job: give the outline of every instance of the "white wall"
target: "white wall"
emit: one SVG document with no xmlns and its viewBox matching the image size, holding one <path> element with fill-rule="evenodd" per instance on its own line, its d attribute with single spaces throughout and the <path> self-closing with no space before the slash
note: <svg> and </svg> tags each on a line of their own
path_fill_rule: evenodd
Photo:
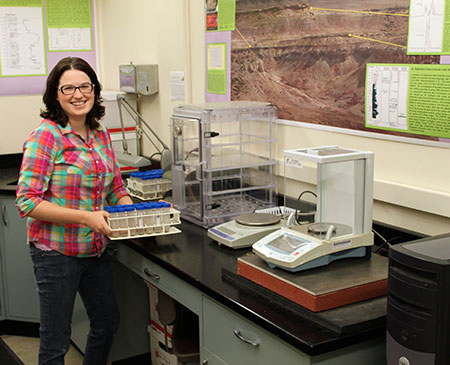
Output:
<svg viewBox="0 0 450 365">
<path fill-rule="evenodd" d="M 100 76 L 105 89 L 119 90 L 119 80 L 118 65 L 127 64 L 131 61 L 135 64 L 157 64 L 159 68 L 159 93 L 153 96 L 140 97 L 139 106 L 140 112 L 146 121 L 169 146 L 169 127 L 171 112 L 175 106 L 192 102 L 204 102 L 203 87 L 204 82 L 203 69 L 203 42 L 204 34 L 201 28 L 203 8 L 203 2 L 199 0 L 130 0 L 125 2 L 121 0 L 98 0 L 97 5 L 99 36 Z M 170 100 L 170 71 L 184 71 L 186 80 L 186 100 L 182 102 L 175 102 Z M 143 150 L 144 154 L 149 155 L 150 144 L 145 141 Z M 191 52 L 195 63 L 191 68 Z M 191 37 L 196 40 L 189 48 Z"/>
<path fill-rule="evenodd" d="M 6 96 L 0 97 L 1 122 L 0 147 L 0 154 L 22 153 L 22 149 L 23 143 L 33 129 L 40 123 L 42 119 L 39 115 L 42 104 L 42 95 L 33 95 L 29 96 Z"/>
<path fill-rule="evenodd" d="M 204 25 L 203 0 L 97 0 L 100 78 L 106 90 L 119 90 L 118 65 L 132 62 L 136 64 L 155 63 L 159 66 L 160 91 L 157 95 L 140 98 L 140 112 L 166 143 L 170 144 L 168 125 L 173 107 L 180 104 L 204 102 Z M 282 151 L 286 149 L 335 144 L 344 147 L 374 151 L 375 155 L 375 192 L 374 219 L 427 234 L 450 232 L 450 169 L 446 166 L 450 159 L 450 149 L 376 139 L 287 125 L 279 125 L 278 159 L 282 159 Z M 23 141 L 31 129 L 39 120 L 40 97 L 0 97 L 4 130 L 11 131 L 18 137 L 6 141 L 2 138 L 0 153 L 19 152 Z M 175 102 L 170 100 L 170 71 L 184 71 L 186 79 L 186 102 Z M 144 154 L 151 149 L 149 142 L 144 142 Z M 295 193 L 295 182 L 292 188 Z"/>
</svg>

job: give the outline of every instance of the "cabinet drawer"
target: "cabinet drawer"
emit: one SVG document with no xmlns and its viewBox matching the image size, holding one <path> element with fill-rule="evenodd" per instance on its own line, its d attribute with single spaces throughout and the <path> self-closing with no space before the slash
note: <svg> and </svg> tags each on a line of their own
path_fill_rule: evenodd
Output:
<svg viewBox="0 0 450 365">
<path fill-rule="evenodd" d="M 170 296 L 184 305 L 198 315 L 201 313 L 201 295 L 200 291 L 177 277 L 165 269 L 156 264 L 130 248 L 118 242 L 115 246 L 116 248 L 114 255 L 115 259 L 133 271 L 138 275 L 158 288 L 165 292 Z"/>
<path fill-rule="evenodd" d="M 261 328 L 256 326 L 244 318 L 208 298 L 203 295 L 203 346 L 205 349 L 205 353 L 212 353 L 224 362 L 228 364 L 256 364 L 260 365 L 267 364 L 294 364 L 299 365 L 310 364 L 309 357 L 303 354 L 268 332 Z"/>
</svg>

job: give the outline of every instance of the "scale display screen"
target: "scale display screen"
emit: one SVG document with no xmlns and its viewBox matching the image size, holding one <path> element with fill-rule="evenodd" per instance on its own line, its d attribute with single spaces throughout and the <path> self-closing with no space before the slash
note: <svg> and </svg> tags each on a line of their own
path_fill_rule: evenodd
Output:
<svg viewBox="0 0 450 365">
<path fill-rule="evenodd" d="M 225 227 L 222 227 L 219 229 L 218 230 L 223 232 L 227 234 L 228 235 L 234 235 L 235 233 L 235 232 Z"/>
<path fill-rule="evenodd" d="M 282 252 L 286 254 L 290 254 L 302 247 L 306 245 L 310 245 L 310 241 L 305 240 L 299 237 L 294 236 L 289 234 L 284 234 L 278 237 L 269 243 L 268 242 L 267 246 Z"/>
</svg>

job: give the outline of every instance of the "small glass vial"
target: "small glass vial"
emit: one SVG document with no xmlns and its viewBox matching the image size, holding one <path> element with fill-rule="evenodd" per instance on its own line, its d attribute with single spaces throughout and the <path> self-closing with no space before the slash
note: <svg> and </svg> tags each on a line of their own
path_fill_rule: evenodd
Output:
<svg viewBox="0 0 450 365">
<path fill-rule="evenodd" d="M 129 235 L 128 234 L 127 213 L 124 206 L 118 206 L 116 207 L 117 211 L 120 231 L 119 232 L 119 236 L 122 237 L 126 237 Z"/>
<path fill-rule="evenodd" d="M 161 219 L 162 224 L 169 224 L 170 222 L 170 216 L 171 206 L 169 203 L 165 202 L 159 202 L 160 205 Z"/>
<path fill-rule="evenodd" d="M 164 232 L 169 232 L 170 230 L 170 216 L 171 206 L 169 203 L 165 202 L 160 202 L 161 208 L 160 210 L 161 214 L 161 222 L 163 226 Z"/>
<path fill-rule="evenodd" d="M 135 204 L 136 213 L 137 221 L 137 229 L 136 231 L 137 235 L 143 235 L 145 234 L 144 219 L 145 205 L 142 203 L 138 203 L 140 204 Z"/>
<path fill-rule="evenodd" d="M 145 214 L 144 218 L 145 232 L 147 234 L 153 234 L 154 232 L 155 219 L 154 212 L 154 203 L 150 202 L 152 203 L 144 203 L 145 207 Z"/>
<path fill-rule="evenodd" d="M 161 203 L 157 202 L 159 203 L 154 203 L 155 209 L 154 207 L 155 217 L 155 233 L 161 233 L 163 232 L 162 219 L 162 207 Z"/>
<path fill-rule="evenodd" d="M 134 236 L 136 235 L 137 223 L 137 218 L 135 209 L 134 205 L 125 205 L 125 210 L 127 213 L 127 224 L 129 229 L 130 235 L 130 236 Z"/>
<path fill-rule="evenodd" d="M 111 237 L 115 238 L 119 237 L 119 233 L 118 229 L 119 227 L 118 214 L 116 208 L 112 206 L 108 206 L 104 208 L 109 214 L 108 222 L 111 229 L 112 230 Z"/>
</svg>

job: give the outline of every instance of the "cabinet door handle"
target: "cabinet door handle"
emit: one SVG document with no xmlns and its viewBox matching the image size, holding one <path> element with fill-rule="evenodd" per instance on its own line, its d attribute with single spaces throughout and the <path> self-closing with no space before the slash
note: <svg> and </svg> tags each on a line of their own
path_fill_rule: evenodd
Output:
<svg viewBox="0 0 450 365">
<path fill-rule="evenodd" d="M 110 244 L 108 244 L 106 248 L 108 252 L 109 252 L 111 256 L 115 257 L 118 251 L 118 249 Z"/>
<path fill-rule="evenodd" d="M 253 345 L 251 346 L 257 347 L 259 346 L 259 342 L 250 340 L 246 338 L 241 334 L 240 330 L 236 329 L 233 331 L 236 337 L 241 340 L 248 344 Z"/>
<path fill-rule="evenodd" d="M 2 217 L 4 225 L 7 226 L 8 224 L 8 222 L 6 214 L 6 205 L 3 204 L 2 207 Z"/>
<path fill-rule="evenodd" d="M 161 277 L 157 274 L 152 274 L 148 268 L 144 268 L 144 270 L 143 270 L 145 274 L 146 275 L 150 278 L 154 280 L 155 281 L 159 282 L 160 278 Z"/>
</svg>

